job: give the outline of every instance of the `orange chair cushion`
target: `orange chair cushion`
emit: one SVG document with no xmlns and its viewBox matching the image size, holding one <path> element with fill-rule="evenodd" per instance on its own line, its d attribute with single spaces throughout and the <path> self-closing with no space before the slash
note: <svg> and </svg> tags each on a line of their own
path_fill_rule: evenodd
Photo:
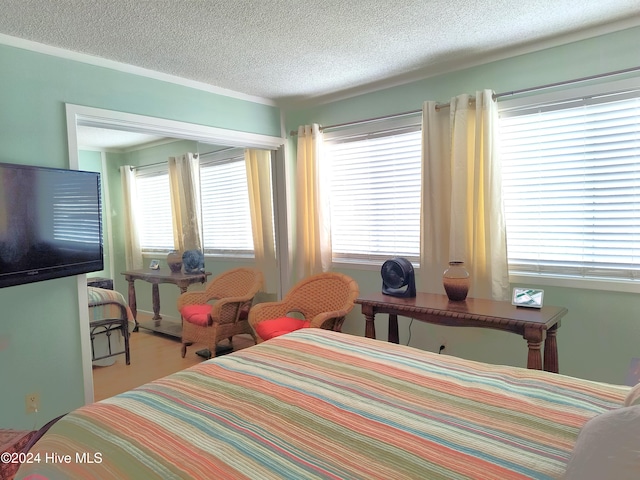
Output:
<svg viewBox="0 0 640 480">
<path fill-rule="evenodd" d="M 258 323 L 255 328 L 256 332 L 263 340 L 267 340 L 297 330 L 310 327 L 310 321 L 289 317 L 280 317 L 273 319 L 265 320 Z"/>
<path fill-rule="evenodd" d="M 206 305 L 187 305 L 181 308 L 180 312 L 184 320 L 190 323 L 201 326 L 207 326 L 211 324 L 210 316 L 209 315 L 211 312 L 211 305 L 204 304 Z"/>
</svg>

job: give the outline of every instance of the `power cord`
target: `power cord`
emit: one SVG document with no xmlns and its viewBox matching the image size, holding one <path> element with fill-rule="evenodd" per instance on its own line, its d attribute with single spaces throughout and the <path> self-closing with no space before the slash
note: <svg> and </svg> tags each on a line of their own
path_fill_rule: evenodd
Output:
<svg viewBox="0 0 640 480">
<path fill-rule="evenodd" d="M 408 330 L 408 337 L 407 341 L 405 345 L 408 346 L 411 338 L 411 327 L 414 320 L 413 318 L 412 318 L 409 325 Z"/>
<path fill-rule="evenodd" d="M 414 319 L 412 318 L 409 324 L 408 329 L 408 337 L 407 341 L 405 345 L 408 346 L 409 346 L 410 341 L 412 332 L 411 329 Z M 442 344 L 439 348 L 438 354 L 441 354 L 444 349 L 445 351 L 446 345 Z"/>
</svg>

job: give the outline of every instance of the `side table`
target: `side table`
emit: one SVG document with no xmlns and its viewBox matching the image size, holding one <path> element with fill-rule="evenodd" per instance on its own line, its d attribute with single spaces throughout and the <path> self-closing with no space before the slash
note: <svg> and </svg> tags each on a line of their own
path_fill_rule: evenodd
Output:
<svg viewBox="0 0 640 480">
<path fill-rule="evenodd" d="M 362 312 L 365 317 L 365 337 L 376 338 L 374 319 L 377 313 L 387 313 L 389 317 L 389 332 L 388 341 L 398 344 L 398 315 L 434 324 L 450 326 L 488 328 L 511 332 L 522 336 L 528 343 L 527 368 L 543 370 L 558 373 L 558 358 L 556 334 L 560 324 L 560 320 L 568 311 L 563 307 L 544 306 L 540 309 L 517 307 L 510 303 L 478 298 L 468 298 L 464 301 L 455 302 L 448 299 L 446 295 L 423 293 L 418 292 L 415 298 L 400 298 L 377 293 L 358 298 L 355 302 L 361 305 Z M 544 342 L 544 365 L 542 360 L 541 347 Z"/>
<path fill-rule="evenodd" d="M 212 272 L 196 273 L 192 273 L 174 272 L 158 270 L 146 270 L 142 269 L 122 272 L 128 283 L 128 303 L 137 323 L 140 327 L 180 338 L 182 335 L 182 326 L 180 322 L 164 320 L 160 314 L 160 305 L 159 284 L 164 283 L 174 284 L 180 289 L 180 293 L 186 292 L 189 285 L 196 283 L 205 283 Z M 137 303 L 135 287 L 135 280 L 141 280 L 152 284 L 152 302 L 154 315 L 152 321 L 142 322 L 137 322 Z"/>
</svg>

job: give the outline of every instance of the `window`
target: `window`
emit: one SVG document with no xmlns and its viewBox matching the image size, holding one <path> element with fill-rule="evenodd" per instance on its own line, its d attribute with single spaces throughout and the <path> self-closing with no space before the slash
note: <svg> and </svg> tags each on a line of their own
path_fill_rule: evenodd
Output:
<svg viewBox="0 0 640 480">
<path fill-rule="evenodd" d="M 421 162 L 421 143 L 420 120 L 415 118 L 403 120 L 413 125 L 384 129 L 373 132 L 335 132 L 325 135 L 325 144 L 331 164 L 331 221 L 333 260 L 351 262 L 379 262 L 394 256 L 403 256 L 415 262 L 419 261 L 420 236 Z"/>
<path fill-rule="evenodd" d="M 254 250 L 251 223 L 248 189 L 244 154 L 242 150 L 236 149 L 202 159 L 200 171 L 203 238 L 205 253 L 222 255 L 227 254 L 253 255 Z"/>
<path fill-rule="evenodd" d="M 253 256 L 253 243 L 244 152 L 241 148 L 208 155 L 200 160 L 200 197 L 204 252 L 207 254 Z M 168 251 L 174 249 L 171 197 L 167 164 L 150 168 L 141 168 L 136 171 L 137 206 L 140 241 L 143 252 Z"/>
<path fill-rule="evenodd" d="M 143 252 L 152 252 L 172 250 L 174 246 L 170 190 L 167 165 L 160 167 L 137 169 L 136 174 L 137 206 L 137 216 L 139 223 L 140 244 Z"/>
<path fill-rule="evenodd" d="M 585 97 L 564 101 L 501 109 L 500 131 L 501 135 L 503 185 L 510 273 L 597 279 L 637 280 L 640 275 L 640 91 Z"/>
</svg>

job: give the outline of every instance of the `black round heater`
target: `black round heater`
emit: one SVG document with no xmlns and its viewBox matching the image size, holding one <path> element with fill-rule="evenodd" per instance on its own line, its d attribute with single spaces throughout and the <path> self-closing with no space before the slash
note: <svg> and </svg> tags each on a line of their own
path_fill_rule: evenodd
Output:
<svg viewBox="0 0 640 480">
<path fill-rule="evenodd" d="M 414 269 L 411 263 L 406 259 L 401 257 L 397 257 L 384 262 L 381 269 L 382 283 L 382 293 L 391 296 L 407 298 L 416 296 L 415 277 Z"/>
</svg>

